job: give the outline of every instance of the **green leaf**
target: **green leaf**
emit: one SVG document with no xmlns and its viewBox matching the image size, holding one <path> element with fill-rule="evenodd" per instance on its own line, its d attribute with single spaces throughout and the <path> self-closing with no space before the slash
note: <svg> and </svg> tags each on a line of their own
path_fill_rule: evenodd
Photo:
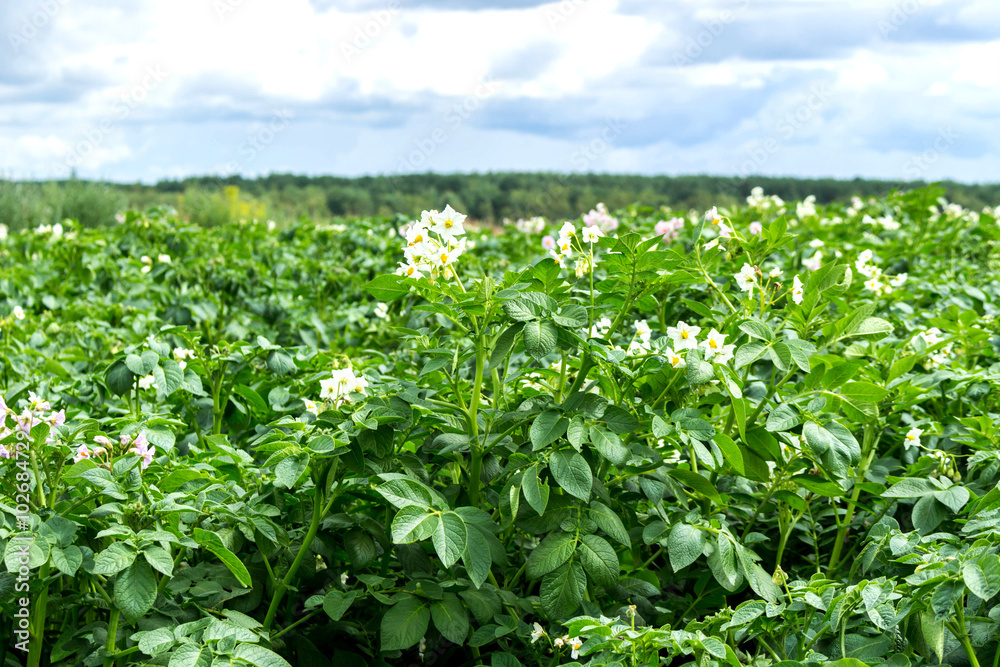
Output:
<svg viewBox="0 0 1000 667">
<path fill-rule="evenodd" d="M 571 495 L 585 501 L 589 500 L 593 482 L 592 472 L 587 462 L 580 454 L 573 450 L 561 450 L 554 453 L 549 460 L 549 468 L 552 475 L 561 488 Z"/>
<path fill-rule="evenodd" d="M 899 498 L 914 498 L 934 494 L 941 488 L 928 479 L 918 478 L 905 478 L 894 484 L 881 494 L 884 497 Z"/>
<path fill-rule="evenodd" d="M 627 410 L 616 405 L 609 405 L 604 409 L 603 420 L 607 425 L 607 428 L 614 433 L 619 434 L 625 434 L 636 430 L 640 425 L 638 420 Z"/>
<path fill-rule="evenodd" d="M 542 606 L 550 620 L 555 621 L 567 618 L 577 610 L 582 602 L 587 580 L 582 565 L 574 560 L 563 565 L 557 570 L 548 574 L 543 578 L 540 588 L 540 595 Z"/>
<path fill-rule="evenodd" d="M 911 517 L 913 525 L 922 535 L 927 535 L 933 532 L 937 527 L 947 516 L 946 508 L 932 496 L 923 496 L 914 504 Z"/>
<path fill-rule="evenodd" d="M 196 527 L 193 531 L 193 537 L 197 543 L 216 556 L 232 573 L 243 587 L 252 588 L 252 580 L 247 569 L 240 559 L 227 548 L 216 534 Z"/>
<path fill-rule="evenodd" d="M 381 647 L 382 651 L 404 650 L 416 645 L 426 634 L 431 617 L 430 610 L 423 605 L 421 601 L 413 597 L 406 597 L 394 605 L 383 617 L 381 623 Z"/>
<path fill-rule="evenodd" d="M 256 667 L 291 667 L 291 665 L 276 653 L 264 647 L 257 644 L 245 643 L 238 644 L 233 652 L 233 657 L 239 660 L 242 660 Z"/>
<path fill-rule="evenodd" d="M 527 502 L 539 515 L 543 515 L 548 502 L 550 490 L 547 484 L 539 479 L 539 467 L 537 465 L 527 468 L 522 477 L 521 484 L 521 488 Z"/>
<path fill-rule="evenodd" d="M 894 329 L 893 325 L 883 319 L 876 317 L 867 317 L 843 334 L 840 339 L 856 336 L 875 341 L 880 340 L 893 333 Z"/>
<path fill-rule="evenodd" d="M 794 409 L 790 406 L 786 404 L 780 404 L 769 412 L 765 427 L 767 431 L 774 432 L 787 431 L 797 426 L 801 423 L 801 419 Z"/>
<path fill-rule="evenodd" d="M 446 593 L 443 599 L 432 604 L 430 611 L 435 626 L 442 636 L 451 642 L 460 646 L 465 643 L 470 626 L 467 608 L 454 593 Z"/>
<path fill-rule="evenodd" d="M 559 313 L 552 315 L 552 319 L 559 325 L 569 328 L 581 328 L 587 325 L 588 318 L 586 308 L 578 304 L 568 304 L 560 307 Z"/>
<path fill-rule="evenodd" d="M 400 298 L 409 293 L 410 287 L 405 278 L 394 274 L 383 274 L 368 282 L 364 287 L 376 300 L 388 303 Z"/>
<path fill-rule="evenodd" d="M 491 354 L 489 361 L 489 368 L 501 370 L 505 359 L 507 355 L 513 347 L 517 335 L 521 330 L 523 325 L 519 323 L 515 323 L 504 330 L 497 339 Z"/>
<path fill-rule="evenodd" d="M 334 621 L 339 621 L 357 597 L 359 591 L 353 590 L 349 591 L 331 590 L 325 596 L 323 602 L 323 608 L 326 614 Z"/>
<path fill-rule="evenodd" d="M 844 385 L 841 389 L 841 393 L 855 402 L 877 403 L 884 399 L 888 394 L 887 390 L 872 383 L 871 382 L 850 382 Z"/>
<path fill-rule="evenodd" d="M 693 563 L 703 552 L 707 539 L 704 532 L 690 525 L 682 523 L 675 523 L 671 529 L 668 539 L 668 554 L 672 569 L 676 572 Z"/>
<path fill-rule="evenodd" d="M 406 544 L 429 539 L 440 521 L 439 514 L 429 512 L 426 508 L 415 505 L 402 507 L 393 520 L 391 527 L 392 540 L 396 544 Z"/>
<path fill-rule="evenodd" d="M 454 512 L 449 511 L 441 514 L 440 520 L 432 532 L 432 542 L 439 557 L 446 568 L 451 566 L 460 559 L 465 551 L 467 540 L 467 526 L 461 516 Z"/>
<path fill-rule="evenodd" d="M 114 601 L 116 605 L 129 621 L 133 623 L 148 612 L 155 602 L 157 593 L 157 584 L 151 568 L 146 561 L 134 560 L 130 565 L 118 573 L 114 585 Z"/>
<path fill-rule="evenodd" d="M 213 663 L 213 652 L 211 648 L 206 646 L 198 646 L 190 644 L 183 644 L 171 653 L 168 667 L 210 667 Z"/>
<path fill-rule="evenodd" d="M 524 344 L 526 353 L 537 361 L 541 361 L 545 356 L 555 351 L 558 338 L 558 330 L 555 324 L 547 320 L 535 320 L 525 324 L 523 331 Z"/>
<path fill-rule="evenodd" d="M 432 491 L 425 485 L 410 478 L 401 477 L 390 480 L 374 489 L 387 500 L 398 509 L 411 505 L 430 509 L 438 505 Z"/>
<path fill-rule="evenodd" d="M 752 341 L 741 346 L 736 350 L 734 362 L 734 368 L 738 370 L 754 362 L 762 356 L 768 348 L 766 344 L 755 341 Z"/>
<path fill-rule="evenodd" d="M 594 500 L 589 507 L 589 516 L 598 526 L 602 530 L 610 537 L 627 548 L 631 546 L 631 541 L 628 532 L 622 522 L 620 517 L 604 504 Z"/>
<path fill-rule="evenodd" d="M 959 512 L 970 499 L 970 493 L 968 489 L 962 486 L 957 485 L 941 491 L 938 491 L 933 494 L 936 499 L 954 512 Z"/>
<path fill-rule="evenodd" d="M 931 606 L 937 619 L 942 620 L 949 620 L 955 613 L 955 605 L 963 596 L 965 589 L 962 583 L 952 580 L 946 580 L 938 585 L 931 598 Z"/>
<path fill-rule="evenodd" d="M 310 455 L 306 452 L 300 451 L 292 454 L 286 457 L 279 462 L 275 468 L 275 487 L 293 489 L 299 478 L 304 474 L 310 463 Z"/>
<path fill-rule="evenodd" d="M 565 564 L 570 559 L 577 548 L 577 542 L 572 534 L 564 532 L 552 533 L 545 537 L 539 545 L 533 549 L 526 562 L 526 574 L 531 579 L 536 579 L 543 576 Z"/>
<path fill-rule="evenodd" d="M 712 441 L 719 447 L 724 457 L 739 475 L 744 475 L 745 471 L 742 453 L 737 444 L 728 436 L 723 433 L 716 433 Z"/>
<path fill-rule="evenodd" d="M 614 586 L 618 581 L 620 566 L 617 555 L 609 543 L 601 537 L 591 534 L 586 534 L 580 536 L 580 543 L 576 551 L 585 570 L 592 580 L 601 585 L 607 587 Z"/>
<path fill-rule="evenodd" d="M 621 466 L 625 464 L 628 458 L 629 451 L 622 443 L 621 439 L 615 434 L 598 426 L 593 426 L 590 430 L 590 438 L 591 442 L 601 455 L 617 466 Z"/>
<path fill-rule="evenodd" d="M 492 563 L 492 557 L 490 543 L 485 533 L 473 524 L 467 524 L 468 529 L 466 550 L 462 558 L 469 577 L 477 588 L 481 587 L 489 576 Z M 491 536 L 495 542 L 495 537 Z"/>
<path fill-rule="evenodd" d="M 774 337 L 773 333 L 769 327 L 761 321 L 752 319 L 745 321 L 739 325 L 739 329 L 752 338 L 756 338 L 767 341 L 772 341 Z"/>
<path fill-rule="evenodd" d="M 940 661 L 944 661 L 945 631 L 945 621 L 937 618 L 931 610 L 926 610 L 920 614 L 920 620 L 921 632 L 926 643 L 931 650 L 936 653 Z"/>
<path fill-rule="evenodd" d="M 297 368 L 292 357 L 282 350 L 271 350 L 266 357 L 265 364 L 267 368 L 280 377 L 295 372 Z"/>
<path fill-rule="evenodd" d="M 144 548 L 142 554 L 146 561 L 155 569 L 164 575 L 168 577 L 172 576 L 173 566 L 173 560 L 167 550 L 157 545 L 152 545 Z"/>
<path fill-rule="evenodd" d="M 693 348 L 687 352 L 685 356 L 686 370 L 686 377 L 690 385 L 695 386 L 707 383 L 714 378 L 714 372 L 712 364 L 702 360 L 702 352 L 700 348 Z"/>
<path fill-rule="evenodd" d="M 71 545 L 66 547 L 52 547 L 50 553 L 51 563 L 61 572 L 69 576 L 75 576 L 77 571 L 83 563 L 83 554 L 79 547 L 75 545 Z"/>
<path fill-rule="evenodd" d="M 965 584 L 973 594 L 986 601 L 1000 593 L 1000 558 L 995 554 L 988 554 L 973 562 L 968 562 L 963 566 L 962 574 Z"/>
<path fill-rule="evenodd" d="M 534 451 L 537 451 L 557 440 L 566 432 L 569 420 L 556 410 L 546 410 L 538 415 L 532 423 L 529 433 Z"/>
<path fill-rule="evenodd" d="M 136 374 L 129 369 L 124 361 L 119 359 L 112 364 L 105 372 L 105 383 L 109 391 L 117 396 L 122 396 L 130 392 L 134 385 Z"/>
<path fill-rule="evenodd" d="M 716 502 L 721 504 L 722 500 L 715 486 L 707 479 L 698 473 L 688 470 L 677 469 L 667 470 L 667 474 L 677 479 L 687 486 Z"/>
<path fill-rule="evenodd" d="M 109 576 L 114 575 L 128 567 L 135 561 L 137 555 L 134 549 L 121 542 L 112 542 L 106 549 L 97 554 L 94 558 L 94 568 L 91 573 Z"/>
</svg>

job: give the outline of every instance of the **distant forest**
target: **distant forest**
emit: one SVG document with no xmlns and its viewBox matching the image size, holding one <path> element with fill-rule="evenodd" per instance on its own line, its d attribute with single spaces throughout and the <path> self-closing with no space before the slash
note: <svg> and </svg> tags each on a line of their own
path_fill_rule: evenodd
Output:
<svg viewBox="0 0 1000 667">
<path fill-rule="evenodd" d="M 499 223 L 503 219 L 541 215 L 551 220 L 574 218 L 603 202 L 612 210 L 637 203 L 686 211 L 742 203 L 755 185 L 790 202 L 814 194 L 818 202 L 847 201 L 853 196 L 868 197 L 921 187 L 927 183 L 868 180 L 804 179 L 781 177 L 659 176 L 496 172 L 492 173 L 450 174 L 431 173 L 350 178 L 277 174 L 251 179 L 240 177 L 201 177 L 162 181 L 154 185 L 106 183 L 74 179 L 44 182 L 0 181 L 0 223 L 14 230 L 74 218 L 86 226 L 110 223 L 115 213 L 128 207 L 173 206 L 186 219 L 209 227 L 236 218 L 298 219 L 301 215 L 320 220 L 357 216 L 390 215 L 416 216 L 422 209 L 441 208 L 447 204 L 483 222 Z M 943 182 L 949 200 L 976 210 L 1000 204 L 1000 183 L 977 185 Z"/>
</svg>

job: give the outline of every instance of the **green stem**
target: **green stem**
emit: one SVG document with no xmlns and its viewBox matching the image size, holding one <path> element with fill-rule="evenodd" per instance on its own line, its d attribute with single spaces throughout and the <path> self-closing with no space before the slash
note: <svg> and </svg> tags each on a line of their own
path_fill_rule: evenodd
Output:
<svg viewBox="0 0 1000 667">
<path fill-rule="evenodd" d="M 469 493 L 470 503 L 473 507 L 478 507 L 480 498 L 480 482 L 483 452 L 483 448 L 479 442 L 478 411 L 481 395 L 486 357 L 486 350 L 481 336 L 476 342 L 476 364 L 474 386 L 468 409 L 468 422 L 470 441 L 471 464 L 469 473 L 470 481 Z"/>
<path fill-rule="evenodd" d="M 111 615 L 109 624 L 106 644 L 105 648 L 109 654 L 104 659 L 104 667 L 113 667 L 115 660 L 114 656 L 117 631 L 120 616 L 120 612 L 117 607 L 113 607 L 111 611 Z"/>
<path fill-rule="evenodd" d="M 289 585 L 304 559 L 318 530 L 323 514 L 323 497 L 322 490 L 317 486 L 315 493 L 312 518 L 309 529 L 289 570 L 275 590 L 263 624 L 263 631 L 268 632 L 273 623 L 278 607 Z"/>
<path fill-rule="evenodd" d="M 41 664 L 42 650 L 45 643 L 44 635 L 47 609 L 48 585 L 46 581 L 50 572 L 50 563 L 46 562 L 40 569 L 38 577 L 41 584 L 41 590 L 38 595 L 34 608 L 31 633 L 33 640 L 30 644 L 27 663 L 28 667 L 37 667 Z"/>
<path fill-rule="evenodd" d="M 970 662 L 973 667 L 981 667 L 978 659 L 970 640 L 966 626 L 965 612 L 964 607 L 964 595 L 956 604 L 957 617 L 956 629 L 961 632 L 955 634 L 963 647 Z"/>
<path fill-rule="evenodd" d="M 875 424 L 871 423 L 864 426 L 863 459 L 862 465 L 858 472 L 858 478 L 855 483 L 854 487 L 843 522 L 839 524 L 836 540 L 828 567 L 828 572 L 838 565 L 845 541 L 853 518 L 857 500 L 860 494 L 860 488 L 859 483 L 863 481 L 869 467 L 876 452 L 875 443 Z"/>
</svg>

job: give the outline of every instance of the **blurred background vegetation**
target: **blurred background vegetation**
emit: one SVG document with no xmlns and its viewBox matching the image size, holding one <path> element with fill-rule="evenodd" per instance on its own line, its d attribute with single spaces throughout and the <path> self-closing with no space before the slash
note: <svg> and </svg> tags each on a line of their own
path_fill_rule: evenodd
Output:
<svg viewBox="0 0 1000 667">
<path fill-rule="evenodd" d="M 130 207 L 144 209 L 154 205 L 172 205 L 183 218 L 208 227 L 239 218 L 287 220 L 305 216 L 317 221 L 353 216 L 402 214 L 416 217 L 422 209 L 441 208 L 446 203 L 478 220 L 492 223 L 540 214 L 553 221 L 577 217 L 603 201 L 611 210 L 636 203 L 686 211 L 742 203 L 755 185 L 790 202 L 814 194 L 818 202 L 849 201 L 850 197 L 884 196 L 895 190 L 918 188 L 927 183 L 866 180 L 804 179 L 774 177 L 652 176 L 593 174 L 518 173 L 423 174 L 350 178 L 277 174 L 251 179 L 240 177 L 201 177 L 164 181 L 154 185 L 108 183 L 71 179 L 60 181 L 0 181 L 0 222 L 13 231 L 74 218 L 86 227 L 112 223 L 115 213 Z M 975 210 L 1000 204 L 1000 184 L 967 184 L 943 182 L 949 200 Z"/>
</svg>

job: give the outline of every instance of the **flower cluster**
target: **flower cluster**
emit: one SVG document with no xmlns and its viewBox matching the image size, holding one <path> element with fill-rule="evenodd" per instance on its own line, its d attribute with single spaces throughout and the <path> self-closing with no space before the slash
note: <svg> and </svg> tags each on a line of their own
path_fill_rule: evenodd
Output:
<svg viewBox="0 0 1000 667">
<path fill-rule="evenodd" d="M 62 237 L 64 233 L 64 228 L 59 222 L 52 225 L 46 224 L 41 225 L 34 230 L 37 235 L 48 235 L 52 238 L 49 240 L 56 240 Z"/>
<path fill-rule="evenodd" d="M 604 234 L 599 227 L 583 227 L 578 238 L 576 228 L 572 223 L 567 221 L 561 227 L 558 238 L 554 238 L 550 235 L 545 236 L 542 241 L 542 247 L 547 250 L 555 262 L 562 268 L 567 268 L 566 259 L 577 257 L 574 266 L 576 276 L 580 278 L 589 273 L 595 264 L 593 246 Z M 588 248 L 584 249 L 583 244 L 588 244 Z"/>
<path fill-rule="evenodd" d="M 26 436 L 30 436 L 31 430 L 36 426 L 42 423 L 47 423 L 51 428 L 64 424 L 66 420 L 64 410 L 53 411 L 50 402 L 29 391 L 28 403 L 20 413 L 6 405 L 2 395 L 0 395 L 0 440 L 7 438 L 14 431 L 7 426 L 7 416 L 11 415 L 17 429 Z M 0 458 L 12 458 L 13 452 L 0 444 Z M 55 441 L 51 433 L 45 441 L 50 444 Z"/>
<path fill-rule="evenodd" d="M 680 320 L 675 327 L 667 327 L 667 335 L 672 339 L 672 347 L 665 350 L 664 354 L 673 368 L 684 368 L 686 364 L 682 352 L 701 346 L 704 351 L 704 357 L 706 361 L 719 364 L 725 364 L 734 358 L 735 345 L 725 345 L 726 335 L 722 334 L 713 328 L 704 341 L 699 344 L 697 337 L 701 332 L 701 327 L 689 325 Z"/>
<path fill-rule="evenodd" d="M 618 218 L 612 217 L 604 203 L 598 203 L 596 207 L 583 216 L 583 222 L 586 227 L 597 227 L 605 234 L 613 232 L 618 229 L 619 223 Z"/>
<path fill-rule="evenodd" d="M 873 226 L 877 226 L 887 231 L 894 231 L 900 229 L 900 223 L 893 219 L 891 215 L 880 216 L 876 218 L 874 218 L 866 213 L 862 219 L 862 223 Z"/>
<path fill-rule="evenodd" d="M 458 238 L 465 235 L 464 222 L 467 216 L 456 211 L 448 204 L 443 211 L 423 211 L 420 220 L 412 223 L 405 232 L 406 246 L 404 250 L 406 262 L 400 262 L 396 274 L 420 279 L 426 272 L 433 279 L 440 275 L 448 278 L 452 276 L 454 270 L 452 266 L 465 251 L 467 242 L 465 238 Z"/>
<path fill-rule="evenodd" d="M 92 460 L 99 461 L 101 465 L 110 469 L 115 449 L 113 442 L 104 435 L 98 435 L 93 439 L 97 446 L 92 449 L 85 443 L 79 446 L 74 457 L 74 464 L 84 460 Z M 141 459 L 141 470 L 145 470 L 152 462 L 156 447 L 148 442 L 144 430 L 133 436 L 123 434 L 119 436 L 120 448 L 123 454 L 131 454 L 137 456 Z"/>
<path fill-rule="evenodd" d="M 685 219 L 680 217 L 674 217 L 667 220 L 661 220 L 657 222 L 654 228 L 655 234 L 662 237 L 663 241 L 667 243 L 673 242 L 679 235 L 681 230 L 685 225 Z"/>
<path fill-rule="evenodd" d="M 651 337 L 652 331 L 646 320 L 639 320 L 634 323 L 636 333 L 627 350 L 627 354 L 631 355 L 639 355 L 647 353 L 651 351 Z"/>
<path fill-rule="evenodd" d="M 362 376 L 356 376 L 352 368 L 348 367 L 343 369 L 336 369 L 331 372 L 331 378 L 320 380 L 321 390 L 320 398 L 325 402 L 335 407 L 355 400 L 354 395 L 365 395 L 365 390 L 369 385 L 368 380 Z M 307 410 L 315 414 L 319 414 L 321 406 L 311 400 L 303 399 Z"/>
<path fill-rule="evenodd" d="M 520 218 L 514 222 L 504 217 L 503 224 L 507 226 L 513 225 L 521 232 L 529 234 L 538 234 L 544 231 L 547 223 L 544 217 L 538 216 L 528 218 Z"/>
<path fill-rule="evenodd" d="M 817 210 L 815 204 L 816 199 L 815 195 L 808 195 L 803 201 L 796 204 L 796 216 L 800 219 L 817 215 Z"/>
<path fill-rule="evenodd" d="M 785 203 L 781 198 L 775 195 L 765 196 L 762 187 L 757 186 L 751 189 L 751 193 L 746 199 L 748 206 L 761 210 L 769 210 L 773 208 L 777 209 L 779 213 L 784 209 Z"/>
<path fill-rule="evenodd" d="M 183 370 L 185 369 L 187 364 L 186 360 L 195 358 L 195 352 L 192 350 L 184 348 L 177 348 L 173 350 L 173 355 L 179 367 Z"/>
<path fill-rule="evenodd" d="M 579 658 L 579 652 L 582 647 L 584 641 L 579 637 L 571 637 L 564 635 L 565 636 L 555 638 L 552 642 L 554 648 L 570 647 L 571 653 L 571 657 L 574 661 Z M 543 637 L 549 637 L 542 626 L 536 621 L 531 632 L 531 643 L 533 644 Z"/>
<path fill-rule="evenodd" d="M 873 256 L 872 250 L 867 249 L 860 253 L 855 263 L 855 267 L 859 273 L 866 277 L 864 285 L 867 290 L 878 295 L 888 295 L 897 287 L 902 286 L 906 281 L 908 276 L 905 272 L 891 277 L 883 275 L 882 270 L 872 262 Z"/>
<path fill-rule="evenodd" d="M 929 355 L 927 362 L 924 364 L 929 368 L 935 368 L 944 365 L 946 365 L 953 351 L 953 345 L 949 343 Z M 941 342 L 941 330 L 936 327 L 932 327 L 918 333 L 917 336 L 922 340 L 926 347 L 930 347 Z"/>
</svg>

